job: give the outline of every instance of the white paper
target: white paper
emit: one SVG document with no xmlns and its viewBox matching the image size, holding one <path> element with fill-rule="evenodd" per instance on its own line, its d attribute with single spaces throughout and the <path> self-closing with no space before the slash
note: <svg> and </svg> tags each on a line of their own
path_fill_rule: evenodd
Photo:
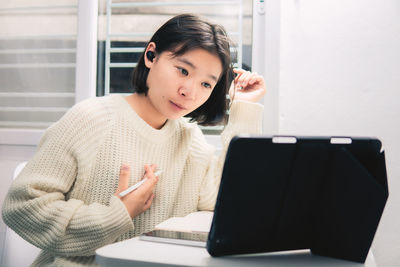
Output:
<svg viewBox="0 0 400 267">
<path fill-rule="evenodd" d="M 201 232 L 208 233 L 211 227 L 212 220 L 213 216 L 213 212 L 207 211 L 200 211 L 198 212 L 191 213 L 184 217 L 173 217 L 155 226 L 155 230 L 181 231 L 182 232 Z"/>
</svg>

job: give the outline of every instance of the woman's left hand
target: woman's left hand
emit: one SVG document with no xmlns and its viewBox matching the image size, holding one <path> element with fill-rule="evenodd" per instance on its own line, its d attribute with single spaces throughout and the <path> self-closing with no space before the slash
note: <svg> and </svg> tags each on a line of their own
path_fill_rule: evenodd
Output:
<svg viewBox="0 0 400 267">
<path fill-rule="evenodd" d="M 263 97 L 266 92 L 266 88 L 264 78 L 260 75 L 254 72 L 254 73 L 240 69 L 232 69 L 237 75 L 233 81 L 230 88 L 229 93 L 231 99 L 239 100 L 243 100 L 253 102 L 257 102 Z"/>
</svg>

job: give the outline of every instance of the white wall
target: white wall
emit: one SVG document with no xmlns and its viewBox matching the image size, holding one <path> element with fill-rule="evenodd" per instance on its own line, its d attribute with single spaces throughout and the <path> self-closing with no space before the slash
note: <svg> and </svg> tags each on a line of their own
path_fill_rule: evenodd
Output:
<svg viewBox="0 0 400 267">
<path fill-rule="evenodd" d="M 378 266 L 399 266 L 400 258 L 400 174 L 400 110 L 399 106 L 400 96 L 400 0 L 348 0 L 344 1 L 332 0 L 281 0 L 280 35 L 279 128 L 280 134 L 375 136 L 382 140 L 386 156 L 390 196 L 373 245 L 373 250 Z"/>
</svg>

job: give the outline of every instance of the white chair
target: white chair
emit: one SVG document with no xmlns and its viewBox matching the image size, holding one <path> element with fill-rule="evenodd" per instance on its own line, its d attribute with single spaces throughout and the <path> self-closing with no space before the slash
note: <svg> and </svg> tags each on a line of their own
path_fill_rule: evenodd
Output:
<svg viewBox="0 0 400 267">
<path fill-rule="evenodd" d="M 38 255 L 40 251 L 40 249 L 34 246 L 22 238 L 11 229 L 6 227 L 5 239 L 1 262 L 0 266 L 5 267 L 23 267 L 30 266 Z M 14 169 L 13 180 L 26 165 L 26 162 L 22 162 Z"/>
</svg>

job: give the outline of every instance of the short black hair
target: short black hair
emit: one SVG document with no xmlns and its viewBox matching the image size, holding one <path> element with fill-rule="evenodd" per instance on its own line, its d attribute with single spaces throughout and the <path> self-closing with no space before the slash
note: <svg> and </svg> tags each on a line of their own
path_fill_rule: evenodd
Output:
<svg viewBox="0 0 400 267">
<path fill-rule="evenodd" d="M 222 25 L 213 24 L 193 14 L 183 14 L 174 17 L 169 20 L 156 31 L 146 46 L 151 42 L 156 43 L 155 53 L 158 55 L 166 51 L 172 52 L 174 56 L 179 56 L 191 50 L 200 48 L 218 56 L 220 58 L 222 66 L 222 72 L 219 79 L 207 101 L 201 106 L 186 116 L 191 118 L 191 121 L 195 121 L 200 125 L 214 125 L 221 122 L 226 123 L 226 112 L 228 108 L 228 102 L 226 98 L 230 84 L 233 78 L 231 52 L 230 54 L 231 41 Z M 144 62 L 144 52 L 140 57 L 136 67 L 133 72 L 132 80 L 132 84 L 134 92 L 147 95 L 148 90 L 147 83 L 147 78 L 149 71 Z"/>
</svg>

